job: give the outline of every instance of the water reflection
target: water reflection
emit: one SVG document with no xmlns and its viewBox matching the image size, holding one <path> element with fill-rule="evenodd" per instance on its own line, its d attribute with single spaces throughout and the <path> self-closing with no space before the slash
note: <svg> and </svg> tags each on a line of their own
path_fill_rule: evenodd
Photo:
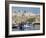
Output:
<svg viewBox="0 0 46 38">
<path fill-rule="evenodd" d="M 39 30 L 40 29 L 40 25 L 36 25 L 38 26 L 31 24 L 33 23 L 22 23 L 18 25 L 13 24 L 12 30 L 15 31 L 22 31 L 33 30 Z"/>
</svg>

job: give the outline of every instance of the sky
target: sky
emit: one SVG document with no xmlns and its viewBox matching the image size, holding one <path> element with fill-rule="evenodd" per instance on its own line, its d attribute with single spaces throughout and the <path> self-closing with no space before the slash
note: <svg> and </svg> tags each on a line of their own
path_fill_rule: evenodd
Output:
<svg viewBox="0 0 46 38">
<path fill-rule="evenodd" d="M 20 12 L 24 13 L 26 10 L 27 13 L 31 12 L 29 13 L 40 14 L 40 8 L 39 7 L 35 8 L 37 7 L 12 7 L 12 12 Z"/>
</svg>

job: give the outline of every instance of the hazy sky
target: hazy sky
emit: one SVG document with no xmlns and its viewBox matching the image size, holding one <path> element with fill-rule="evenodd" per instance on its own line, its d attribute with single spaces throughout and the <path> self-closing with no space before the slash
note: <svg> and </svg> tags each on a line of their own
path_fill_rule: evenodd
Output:
<svg viewBox="0 0 46 38">
<path fill-rule="evenodd" d="M 36 7 L 38 8 L 34 7 L 12 7 L 13 12 L 20 12 L 24 13 L 25 10 L 27 13 L 31 12 L 35 14 L 40 14 L 40 8 Z"/>
</svg>

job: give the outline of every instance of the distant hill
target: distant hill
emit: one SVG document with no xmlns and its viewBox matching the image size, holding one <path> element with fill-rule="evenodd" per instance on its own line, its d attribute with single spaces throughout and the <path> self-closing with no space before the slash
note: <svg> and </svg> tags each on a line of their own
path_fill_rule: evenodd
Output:
<svg viewBox="0 0 46 38">
<path fill-rule="evenodd" d="M 34 18 L 38 20 L 40 20 L 40 15 L 39 14 L 29 13 L 14 13 L 12 14 L 13 16 L 12 17 L 13 21 L 16 21 L 16 23 L 26 22 L 26 20 L 30 18 Z"/>
</svg>

